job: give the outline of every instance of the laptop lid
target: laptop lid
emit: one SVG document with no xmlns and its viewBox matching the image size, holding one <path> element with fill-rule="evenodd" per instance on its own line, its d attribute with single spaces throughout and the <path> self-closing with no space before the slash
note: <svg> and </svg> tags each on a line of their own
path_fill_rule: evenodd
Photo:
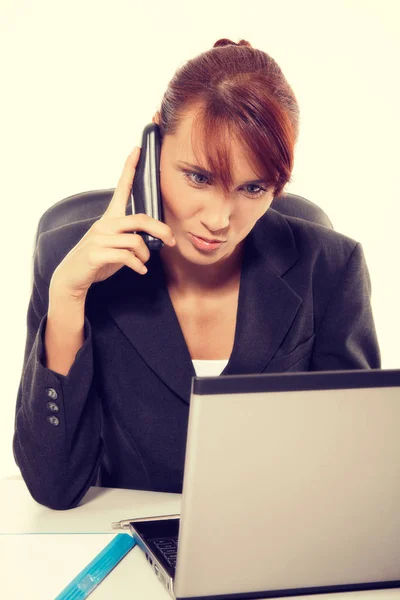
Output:
<svg viewBox="0 0 400 600">
<path fill-rule="evenodd" d="M 258 597 L 272 597 L 292 592 L 306 593 L 312 588 L 317 592 L 400 586 L 400 370 L 375 370 L 244 375 L 193 378 L 189 419 L 177 563 L 174 589 L 176 598 L 255 597 L 249 593 L 263 592 Z"/>
</svg>

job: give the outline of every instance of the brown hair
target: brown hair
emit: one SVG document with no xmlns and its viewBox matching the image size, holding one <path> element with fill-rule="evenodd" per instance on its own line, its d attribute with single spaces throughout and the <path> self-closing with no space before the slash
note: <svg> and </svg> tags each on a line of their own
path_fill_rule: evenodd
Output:
<svg viewBox="0 0 400 600">
<path fill-rule="evenodd" d="M 181 117 L 191 108 L 198 107 L 193 123 L 192 133 L 199 126 L 207 143 L 206 153 L 209 165 L 201 165 L 212 172 L 225 191 L 229 191 L 232 184 L 230 153 L 230 143 L 233 136 L 243 144 L 246 156 L 259 178 L 265 180 L 274 190 L 275 198 L 283 193 L 284 186 L 289 182 L 293 168 L 294 147 L 298 137 L 299 110 L 296 98 L 277 63 L 266 53 L 253 47 L 243 39 L 237 44 L 228 39 L 220 39 L 208 50 L 188 61 L 176 71 L 163 97 L 160 109 L 155 116 L 160 128 L 161 137 L 175 134 Z"/>
</svg>

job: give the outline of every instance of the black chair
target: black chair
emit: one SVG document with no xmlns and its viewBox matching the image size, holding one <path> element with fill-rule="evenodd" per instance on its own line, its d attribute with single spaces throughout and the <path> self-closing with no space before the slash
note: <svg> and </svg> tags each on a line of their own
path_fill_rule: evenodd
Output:
<svg viewBox="0 0 400 600">
<path fill-rule="evenodd" d="M 46 210 L 40 219 L 36 235 L 35 246 L 41 233 L 51 230 L 66 224 L 90 219 L 99 218 L 105 211 L 111 199 L 114 192 L 114 188 L 106 190 L 97 190 L 76 194 L 59 201 Z M 329 218 L 326 214 L 319 206 L 308 200 L 298 195 L 287 193 L 281 197 L 273 200 L 271 207 L 282 214 L 299 218 L 320 224 L 333 230 L 333 226 Z M 131 214 L 129 203 L 128 202 L 127 214 Z"/>
</svg>

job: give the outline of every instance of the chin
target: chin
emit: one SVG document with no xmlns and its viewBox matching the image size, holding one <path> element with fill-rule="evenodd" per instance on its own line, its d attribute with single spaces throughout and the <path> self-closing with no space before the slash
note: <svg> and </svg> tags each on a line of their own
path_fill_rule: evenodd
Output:
<svg viewBox="0 0 400 600">
<path fill-rule="evenodd" d="M 200 265 L 209 265 L 214 264 L 224 258 L 223 256 L 198 256 L 196 257 L 186 257 L 187 261 L 193 264 Z"/>
<path fill-rule="evenodd" d="M 229 257 L 229 253 L 219 251 L 207 253 L 200 253 L 194 248 L 189 251 L 181 254 L 187 261 L 199 265 L 210 265 L 225 259 Z"/>
</svg>

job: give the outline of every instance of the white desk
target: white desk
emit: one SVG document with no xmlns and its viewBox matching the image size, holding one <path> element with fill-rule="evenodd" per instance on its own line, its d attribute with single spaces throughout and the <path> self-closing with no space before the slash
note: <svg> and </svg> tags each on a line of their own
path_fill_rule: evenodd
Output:
<svg viewBox="0 0 400 600">
<path fill-rule="evenodd" d="M 80 507 L 67 511 L 53 511 L 37 504 L 30 496 L 21 478 L 0 480 L 0 535 L 0 555 L 1 581 L 0 596 L 12 600 L 53 600 L 72 579 L 98 554 L 117 532 L 111 529 L 111 522 L 126 518 L 180 512 L 180 495 L 101 488 L 91 488 Z M 135 547 L 91 594 L 93 600 L 109 599 L 124 600 L 168 600 L 169 595 L 153 574 L 139 548 Z M 310 600 L 400 600 L 400 589 L 389 590 L 301 596 L 295 597 Z"/>
</svg>

